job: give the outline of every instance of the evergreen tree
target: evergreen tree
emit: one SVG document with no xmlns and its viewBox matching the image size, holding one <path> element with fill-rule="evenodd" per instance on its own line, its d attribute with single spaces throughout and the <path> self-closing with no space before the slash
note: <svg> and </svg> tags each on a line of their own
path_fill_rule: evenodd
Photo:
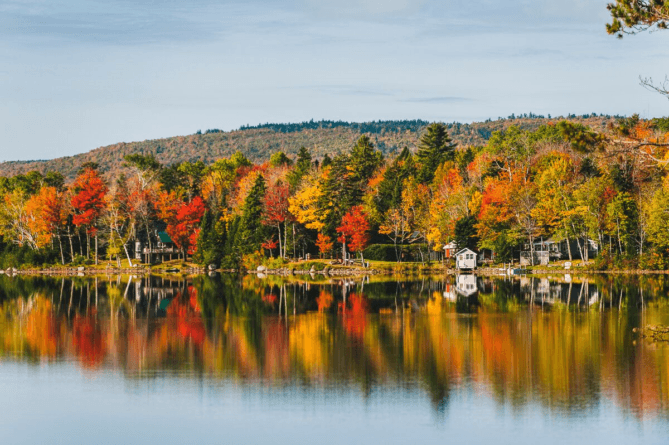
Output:
<svg viewBox="0 0 669 445">
<path fill-rule="evenodd" d="M 223 258 L 226 239 L 225 225 L 220 221 L 220 215 L 208 209 L 203 216 L 200 233 L 198 238 L 197 253 L 196 259 L 203 264 L 207 265 L 210 264 L 220 265 Z"/>
<path fill-rule="evenodd" d="M 328 154 L 325 154 L 321 163 L 321 168 L 325 168 L 332 164 L 332 160 Z"/>
<path fill-rule="evenodd" d="M 356 177 L 356 180 L 360 183 L 359 187 L 363 190 L 370 178 L 372 178 L 376 171 L 383 164 L 383 157 L 381 152 L 375 150 L 369 136 L 363 135 L 359 139 L 353 148 L 350 155 L 350 166 Z"/>
<path fill-rule="evenodd" d="M 362 201 L 363 192 L 360 187 L 360 183 L 357 176 L 350 167 L 350 160 L 348 156 L 341 154 L 333 159 L 329 172 L 323 184 L 323 195 L 319 201 L 319 209 L 324 215 L 325 224 L 324 233 L 333 238 L 336 238 L 336 227 L 340 224 L 341 219 L 348 210 L 355 205 L 359 205 Z"/>
<path fill-rule="evenodd" d="M 265 239 L 264 227 L 262 223 L 263 209 L 266 190 L 266 186 L 265 181 L 262 175 L 258 175 L 254 184 L 244 202 L 241 220 L 240 235 L 238 238 L 242 243 L 241 248 L 242 253 L 249 253 L 260 249 L 260 245 Z"/>
<path fill-rule="evenodd" d="M 478 243 L 477 230 L 476 228 L 477 220 L 476 216 L 470 215 L 460 219 L 456 222 L 454 230 L 454 240 L 459 249 L 465 248 L 476 249 Z"/>
<path fill-rule="evenodd" d="M 411 151 L 406 146 L 400 154 L 385 171 L 383 179 L 379 184 L 377 194 L 374 199 L 377 212 L 381 215 L 385 214 L 389 209 L 398 207 L 401 203 L 402 193 L 404 181 L 414 172 L 415 165 Z"/>
<path fill-rule="evenodd" d="M 282 151 L 278 151 L 271 155 L 270 160 L 270 165 L 274 167 L 285 166 L 292 166 L 292 160 Z"/>
<path fill-rule="evenodd" d="M 454 159 L 456 145 L 451 143 L 452 142 L 448 134 L 446 125 L 442 123 L 432 123 L 427 127 L 426 132 L 421 137 L 419 143 L 418 150 L 416 154 L 420 168 L 417 178 L 421 183 L 428 184 L 432 182 L 436 170 L 444 161 L 453 161 Z"/>
<path fill-rule="evenodd" d="M 288 182 L 290 186 L 293 190 L 298 186 L 301 180 L 304 176 L 311 168 L 312 163 L 312 159 L 311 155 L 307 149 L 303 145 L 299 150 L 295 167 L 288 175 Z"/>
<path fill-rule="evenodd" d="M 227 227 L 227 235 L 224 246 L 223 253 L 222 267 L 231 268 L 237 268 L 241 260 L 241 253 L 242 243 L 240 239 L 240 229 L 241 217 L 235 216 L 229 223 Z"/>
</svg>

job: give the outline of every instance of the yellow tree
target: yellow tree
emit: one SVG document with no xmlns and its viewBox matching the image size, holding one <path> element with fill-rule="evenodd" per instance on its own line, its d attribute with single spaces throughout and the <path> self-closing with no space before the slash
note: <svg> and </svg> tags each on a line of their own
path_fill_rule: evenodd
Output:
<svg viewBox="0 0 669 445">
<path fill-rule="evenodd" d="M 428 236 L 431 228 L 430 219 L 430 208 L 432 200 L 432 194 L 430 188 L 426 185 L 418 182 L 414 177 L 410 177 L 405 181 L 404 188 L 402 192 L 402 208 L 408 217 L 410 222 L 409 224 L 412 229 L 411 241 L 418 243 L 429 243 Z M 421 256 L 421 262 L 425 262 L 423 249 L 419 247 L 419 252 Z"/>
<path fill-rule="evenodd" d="M 323 213 L 319 211 L 319 202 L 324 194 L 318 179 L 310 176 L 303 178 L 301 186 L 295 194 L 295 195 L 289 198 L 289 211 L 299 223 L 309 229 L 321 231 L 324 227 L 324 222 Z"/>
<path fill-rule="evenodd" d="M 393 242 L 396 255 L 396 261 L 401 263 L 402 253 L 402 245 L 409 240 L 411 233 L 411 228 L 409 216 L 404 210 L 403 206 L 399 206 L 394 208 L 390 208 L 384 215 L 383 221 L 378 230 L 380 234 L 387 235 Z"/>
<path fill-rule="evenodd" d="M 31 227 L 31 219 L 35 217 L 26 211 L 26 205 L 28 198 L 24 192 L 18 189 L 10 192 L 5 195 L 0 206 L 0 234 L 15 244 L 20 245 L 27 245 L 33 249 L 38 249 L 38 236 Z"/>
<path fill-rule="evenodd" d="M 428 235 L 428 239 L 433 245 L 435 250 L 440 250 L 442 244 L 447 243 L 453 238 L 457 221 L 469 215 L 469 194 L 459 170 L 452 163 L 448 162 L 438 168 L 433 182 L 434 198 L 430 207 L 430 231 Z"/>
</svg>

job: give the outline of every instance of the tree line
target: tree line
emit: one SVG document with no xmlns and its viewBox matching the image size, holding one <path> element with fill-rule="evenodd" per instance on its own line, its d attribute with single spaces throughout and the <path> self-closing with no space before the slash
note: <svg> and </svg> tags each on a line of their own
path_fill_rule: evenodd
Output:
<svg viewBox="0 0 669 445">
<path fill-rule="evenodd" d="M 452 240 L 460 247 L 492 250 L 498 262 L 514 259 L 524 243 L 532 244 L 541 237 L 575 242 L 581 251 L 587 239 L 599 245 L 601 267 L 627 267 L 664 268 L 669 257 L 669 231 L 665 225 L 669 209 L 669 189 L 666 120 L 644 121 L 635 116 L 618 120 L 603 132 L 570 121 L 550 122 L 532 131 L 513 126 L 493 133 L 485 146 L 460 147 L 453 143 L 445 123 L 428 124 L 415 147 L 405 147 L 396 157 L 386 159 L 369 136 L 363 134 L 348 152 L 316 160 L 304 146 L 293 158 L 278 150 L 265 163 L 253 163 L 240 152 L 206 166 L 202 161 L 163 165 L 152 155 L 133 154 L 125 156 L 122 172 L 109 179 L 92 162 L 82 165 L 76 178 L 68 184 L 61 174 L 32 172 L 0 179 L 0 266 L 51 263 L 133 263 L 133 242 L 140 237 L 151 244 L 158 225 L 164 228 L 184 259 L 227 267 L 258 264 L 270 257 L 283 260 L 312 256 L 365 259 L 365 253 L 374 251 L 370 244 L 386 246 L 393 261 L 403 261 L 411 249 L 416 260 L 427 261 Z"/>
</svg>

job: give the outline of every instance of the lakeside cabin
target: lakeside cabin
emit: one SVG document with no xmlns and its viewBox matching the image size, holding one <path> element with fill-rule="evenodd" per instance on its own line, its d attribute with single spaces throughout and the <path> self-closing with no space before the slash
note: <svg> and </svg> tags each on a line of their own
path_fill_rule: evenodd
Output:
<svg viewBox="0 0 669 445">
<path fill-rule="evenodd" d="M 444 245 L 443 249 L 444 251 L 444 258 L 447 259 L 453 258 L 456 255 L 457 245 L 454 241 L 450 241 L 448 244 Z"/>
<path fill-rule="evenodd" d="M 461 270 L 472 270 L 476 269 L 477 265 L 477 253 L 470 249 L 466 248 L 461 250 L 456 253 L 456 269 Z"/>
<path fill-rule="evenodd" d="M 520 254 L 520 266 L 539 265 L 547 266 L 550 262 L 569 259 L 569 251 L 571 251 L 571 258 L 587 260 L 597 256 L 599 252 L 599 247 L 596 241 L 589 239 L 554 240 L 553 238 L 536 240 L 532 250 L 529 243 L 525 243 Z M 581 258 L 581 252 L 584 253 L 585 258 Z"/>
<path fill-rule="evenodd" d="M 152 236 L 152 240 L 151 247 L 146 239 L 136 239 L 135 244 L 135 259 L 148 264 L 160 263 L 166 261 L 179 258 L 180 251 L 176 247 L 169 235 L 164 231 L 155 230 Z"/>
</svg>

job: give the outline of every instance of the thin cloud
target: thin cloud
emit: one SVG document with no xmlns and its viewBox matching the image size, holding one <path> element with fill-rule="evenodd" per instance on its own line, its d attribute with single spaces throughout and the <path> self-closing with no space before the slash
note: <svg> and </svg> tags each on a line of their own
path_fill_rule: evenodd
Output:
<svg viewBox="0 0 669 445">
<path fill-rule="evenodd" d="M 357 96 L 392 96 L 393 94 L 387 91 L 380 89 L 368 88 L 363 86 L 347 85 L 321 85 L 309 87 L 307 88 L 328 94 Z"/>
<path fill-rule="evenodd" d="M 448 103 L 467 102 L 471 101 L 474 99 L 464 97 L 452 96 L 441 96 L 439 97 L 423 97 L 411 98 L 400 100 L 400 102 L 423 103 L 444 104 Z"/>
</svg>

